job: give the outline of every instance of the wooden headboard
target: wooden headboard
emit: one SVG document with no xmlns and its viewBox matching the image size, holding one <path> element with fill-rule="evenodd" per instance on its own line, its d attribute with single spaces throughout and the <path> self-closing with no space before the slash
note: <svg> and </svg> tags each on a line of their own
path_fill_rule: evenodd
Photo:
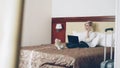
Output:
<svg viewBox="0 0 120 68">
<path fill-rule="evenodd" d="M 81 23 L 79 22 L 83 23 L 81 22 L 92 21 L 98 23 L 98 22 L 103 24 L 104 23 L 110 23 L 111 21 L 111 23 L 115 22 L 115 16 L 92 16 L 90 17 L 64 17 L 56 18 L 52 18 L 52 37 L 51 35 L 52 39 L 51 37 L 51 43 L 54 43 L 55 38 L 57 38 L 61 40 L 62 42 L 66 42 L 66 37 L 67 33 L 66 30 L 68 27 L 67 28 L 67 23 Z M 62 25 L 63 29 L 58 32 L 56 31 L 55 27 L 57 23 L 63 24 Z M 98 28 L 98 30 L 99 30 L 99 29 Z"/>
</svg>

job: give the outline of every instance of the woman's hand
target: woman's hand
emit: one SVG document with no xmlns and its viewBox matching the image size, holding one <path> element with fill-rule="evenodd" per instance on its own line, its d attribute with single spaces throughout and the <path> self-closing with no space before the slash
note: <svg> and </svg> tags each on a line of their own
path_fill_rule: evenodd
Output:
<svg viewBox="0 0 120 68">
<path fill-rule="evenodd" d="M 86 38 L 89 38 L 89 30 L 87 30 L 87 34 Z"/>
</svg>

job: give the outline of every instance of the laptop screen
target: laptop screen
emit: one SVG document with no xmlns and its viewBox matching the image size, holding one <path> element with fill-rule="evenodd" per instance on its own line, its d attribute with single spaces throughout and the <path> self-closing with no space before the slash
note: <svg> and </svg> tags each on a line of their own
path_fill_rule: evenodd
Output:
<svg viewBox="0 0 120 68">
<path fill-rule="evenodd" d="M 79 43 L 78 36 L 68 35 L 68 42 L 71 43 Z"/>
</svg>

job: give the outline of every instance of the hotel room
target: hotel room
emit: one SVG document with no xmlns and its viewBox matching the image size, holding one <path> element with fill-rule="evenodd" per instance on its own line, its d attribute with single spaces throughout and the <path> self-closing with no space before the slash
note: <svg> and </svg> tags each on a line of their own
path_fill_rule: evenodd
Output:
<svg viewBox="0 0 120 68">
<path fill-rule="evenodd" d="M 20 68 L 29 68 L 27 67 L 34 68 L 100 68 L 100 64 L 103 60 L 103 47 L 93 48 L 84 48 L 66 49 L 65 45 L 68 41 L 67 35 L 72 35 L 73 32 L 80 33 L 83 31 L 85 31 L 84 28 L 84 23 L 88 21 L 92 21 L 95 25 L 95 31 L 99 33 L 104 34 L 104 32 L 105 28 L 109 28 L 110 27 L 114 28 L 115 24 L 115 1 L 111 0 L 109 2 L 106 0 L 102 0 L 98 1 L 94 0 L 95 1 L 81 0 L 83 1 L 75 0 L 77 1 L 72 0 L 68 0 L 62 1 L 64 0 L 55 1 L 57 0 L 48 1 L 40 0 L 42 1 L 35 0 L 37 1 L 30 0 L 26 0 L 25 5 L 24 16 L 23 27 L 22 46 L 23 47 L 21 51 L 20 60 Z M 56 38 L 61 41 L 64 48 L 59 50 L 59 47 L 57 51 L 57 49 L 54 44 L 56 39 Z M 109 58 L 109 49 L 107 52 L 107 58 Z M 106 44 L 101 42 L 102 46 L 103 45 Z M 98 44 L 96 43 L 96 45 L 100 45 Z M 59 29 L 60 27 L 60 31 Z"/>
<path fill-rule="evenodd" d="M 116 18 L 117 18 L 116 14 L 116 10 L 115 6 L 116 4 L 114 0 L 95 0 L 91 1 L 87 0 L 54 0 L 50 1 L 42 0 L 24 0 L 23 21 L 21 41 L 20 53 L 19 58 L 19 62 L 18 67 L 21 68 L 100 68 L 101 63 L 104 59 L 104 46 L 106 46 L 107 44 L 106 59 L 110 59 L 110 55 L 111 55 L 110 51 L 110 47 L 112 44 L 114 49 L 113 49 L 112 53 L 114 53 L 111 58 L 115 58 L 115 63 L 114 68 L 119 68 L 119 64 L 118 66 L 119 61 L 117 61 L 119 55 L 118 50 L 119 46 L 117 45 L 119 40 L 115 40 L 119 37 L 114 36 L 116 35 L 118 36 L 117 30 L 119 29 L 117 24 L 116 26 Z M 68 36 L 69 35 L 73 35 L 77 36 L 79 41 L 80 41 L 83 35 L 82 33 L 85 31 L 84 24 L 89 21 L 92 21 L 95 33 L 97 34 L 95 39 L 93 43 L 94 43 L 95 47 L 81 48 L 68 48 L 65 43 L 69 43 Z M 108 34 L 107 39 L 108 42 L 105 41 L 105 29 L 108 28 L 113 28 L 115 32 L 113 34 Z M 113 40 L 112 41 L 111 36 L 113 36 Z M 111 42 L 115 41 L 114 42 L 114 43 Z"/>
</svg>

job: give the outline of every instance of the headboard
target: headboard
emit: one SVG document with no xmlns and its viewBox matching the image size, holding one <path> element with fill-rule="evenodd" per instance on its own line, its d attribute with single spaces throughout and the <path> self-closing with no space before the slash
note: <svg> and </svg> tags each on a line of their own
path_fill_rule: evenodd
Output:
<svg viewBox="0 0 120 68">
<path fill-rule="evenodd" d="M 66 36 L 67 34 L 71 34 L 71 31 L 83 31 L 84 30 L 83 27 L 84 29 L 83 24 L 87 21 L 92 21 L 95 25 L 95 27 L 96 31 L 100 32 L 104 32 L 104 28 L 109 27 L 114 27 L 115 21 L 115 16 L 92 16 L 90 17 L 62 17 L 52 18 L 52 37 L 51 35 L 52 39 L 51 37 L 51 43 L 54 43 L 55 38 L 57 38 L 61 40 L 62 42 L 66 42 L 66 38 L 67 40 Z M 62 25 L 63 29 L 61 31 L 57 32 L 55 28 L 55 27 L 57 23 L 63 24 Z"/>
</svg>

